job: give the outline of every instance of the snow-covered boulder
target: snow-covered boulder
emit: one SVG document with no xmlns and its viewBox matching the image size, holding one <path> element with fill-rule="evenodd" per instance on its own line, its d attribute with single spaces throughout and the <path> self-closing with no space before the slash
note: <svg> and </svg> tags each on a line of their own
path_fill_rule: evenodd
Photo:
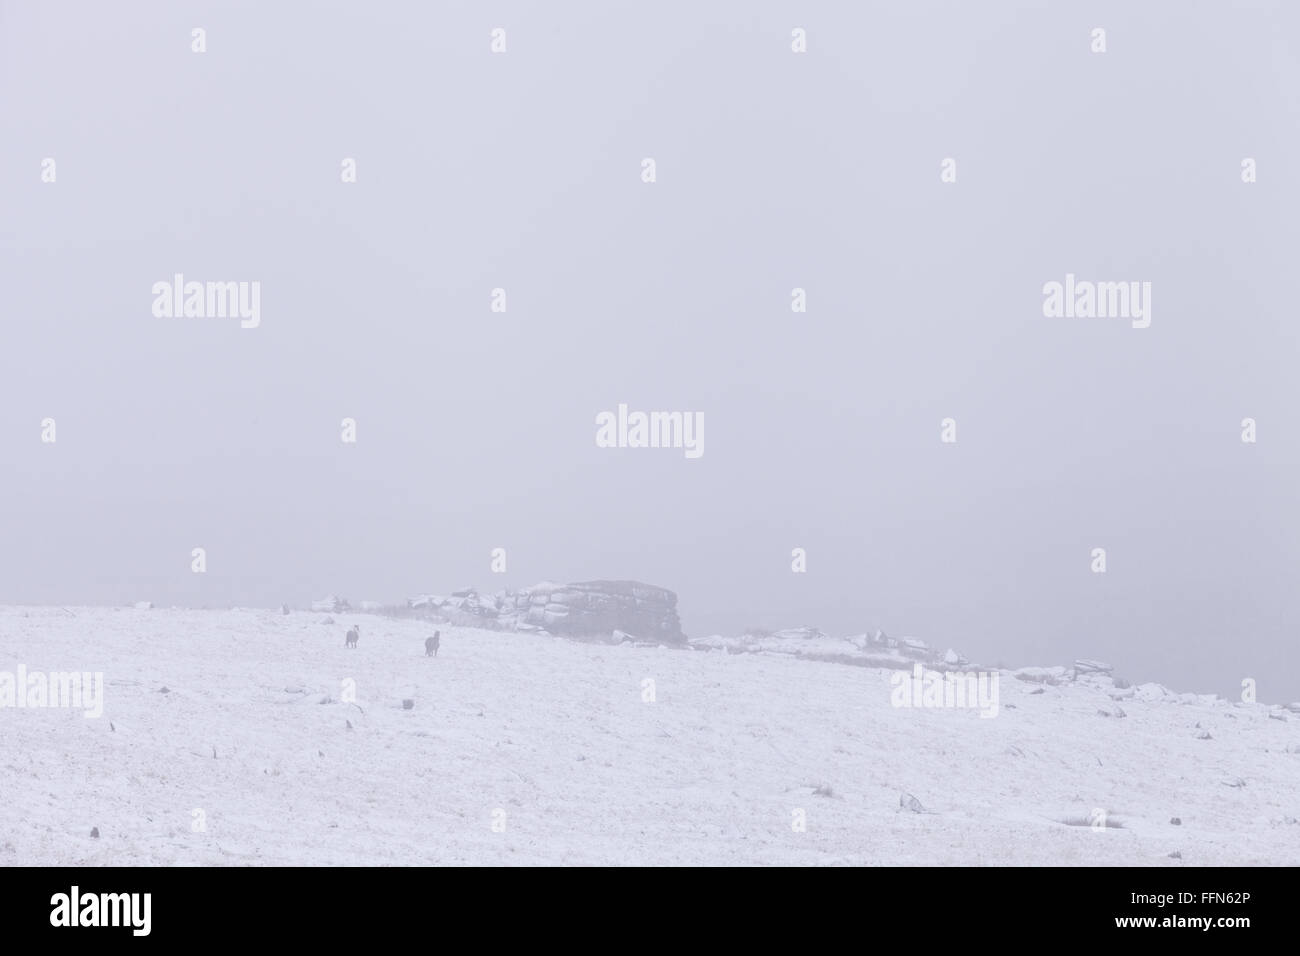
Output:
<svg viewBox="0 0 1300 956">
<path fill-rule="evenodd" d="M 685 642 L 677 611 L 677 595 L 670 590 L 633 581 L 590 581 L 562 585 L 540 584 L 515 594 L 513 602 L 502 601 L 503 607 L 493 609 L 493 616 L 500 616 L 505 627 L 524 623 L 543 627 L 552 633 L 567 635 L 609 634 L 616 629 L 636 634 L 643 640 L 659 643 L 680 644 Z"/>
<path fill-rule="evenodd" d="M 1054 667 L 1026 667 L 1013 671 L 1013 676 L 1017 679 L 1025 682 L 1056 685 L 1066 682 L 1069 678 L 1067 668 L 1060 666 Z"/>
<path fill-rule="evenodd" d="M 919 659 L 928 659 L 932 657 L 932 653 L 928 644 L 924 641 L 910 637 L 904 637 L 899 639 L 898 644 L 898 648 L 904 655 Z"/>
<path fill-rule="evenodd" d="M 1153 682 L 1147 682 L 1136 686 L 1134 690 L 1136 699 L 1146 701 L 1172 701 L 1176 695 L 1168 688 L 1163 685 Z"/>
<path fill-rule="evenodd" d="M 518 591 L 503 590 L 491 595 L 485 595 L 472 588 L 463 588 L 446 597 L 429 594 L 408 600 L 409 607 L 463 619 L 478 626 L 508 630 L 545 631 L 556 634 L 580 636 L 611 635 L 616 629 L 654 643 L 680 644 L 685 642 L 676 609 L 677 599 L 673 591 L 633 581 L 591 581 L 568 584 L 546 582 Z"/>
<path fill-rule="evenodd" d="M 337 613 L 351 610 L 349 602 L 334 595 L 329 595 L 320 600 L 312 602 L 311 609 L 315 612 L 326 612 Z"/>
<path fill-rule="evenodd" d="M 1078 659 L 1073 662 L 1073 672 L 1075 678 L 1088 675 L 1109 676 L 1113 670 L 1112 666 L 1104 662 L 1092 659 Z"/>
<path fill-rule="evenodd" d="M 808 641 L 825 639 L 827 635 L 818 628 L 806 625 L 783 629 L 772 633 L 769 637 L 779 640 Z"/>
</svg>

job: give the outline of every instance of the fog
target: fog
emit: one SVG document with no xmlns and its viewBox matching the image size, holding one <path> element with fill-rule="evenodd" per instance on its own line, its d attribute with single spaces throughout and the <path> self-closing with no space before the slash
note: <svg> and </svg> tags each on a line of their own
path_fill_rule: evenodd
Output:
<svg viewBox="0 0 1300 956">
<path fill-rule="evenodd" d="M 1300 153 L 1300 17 L 1292 4 L 1104 4 L 597 4 L 0 3 L 0 282 L 4 335 L 0 358 L 0 602 L 42 604 L 302 605 L 327 593 L 395 603 L 420 592 L 604 578 L 633 578 L 676 590 L 688 635 L 810 624 L 842 634 L 878 627 L 1010 666 L 1102 657 L 1129 678 L 1236 697 L 1249 676 L 1263 701 L 1300 699 L 1297 331 L 1293 288 Z M 597 415 L 619 407 L 702 415 L 703 450 L 598 447 Z M 260 320 L 155 316 L 153 285 L 185 280 L 260 283 Z M 1149 320 L 1044 316 L 1044 284 L 1079 280 L 1150 283 Z M 506 549 L 506 573 L 490 570 L 491 549 Z M 806 29 L 807 53 L 791 52 L 793 28 Z M 1256 160 L 1258 181 L 1242 182 L 1242 159 Z M 206 573 L 192 573 L 192 549 L 206 550 Z M 1106 53 L 1091 52 L 1095 27 L 1106 29 Z M 505 29 L 505 53 L 492 53 L 492 29 Z"/>
</svg>

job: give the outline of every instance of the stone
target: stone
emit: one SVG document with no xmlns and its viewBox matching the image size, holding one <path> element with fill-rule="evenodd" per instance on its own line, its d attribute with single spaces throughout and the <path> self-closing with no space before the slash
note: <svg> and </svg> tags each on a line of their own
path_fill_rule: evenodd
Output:
<svg viewBox="0 0 1300 956">
<path fill-rule="evenodd" d="M 673 645 L 685 644 L 686 639 L 681 630 L 676 594 L 666 589 L 633 581 L 590 581 L 566 584 L 543 582 L 517 592 L 505 590 L 486 598 L 472 588 L 461 589 L 448 598 L 426 595 L 408 601 L 408 606 L 444 613 L 455 612 L 466 624 L 503 630 L 534 631 L 543 629 L 554 634 L 574 636 L 607 636 L 616 630 L 637 634 L 642 640 Z"/>
<path fill-rule="evenodd" d="M 1108 664 L 1097 660 L 1089 659 L 1080 659 L 1074 661 L 1073 667 L 1076 677 L 1082 674 L 1092 673 L 1105 674 L 1109 674 L 1113 671 L 1113 667 Z"/>
<path fill-rule="evenodd" d="M 329 595 L 319 601 L 312 601 L 311 610 L 317 612 L 329 612 L 338 613 L 350 610 L 350 604 L 345 600 L 333 595 Z"/>
<path fill-rule="evenodd" d="M 1024 667 L 1013 672 L 1013 676 L 1017 679 L 1025 682 L 1057 685 L 1067 680 L 1067 670 L 1063 667 Z"/>
</svg>

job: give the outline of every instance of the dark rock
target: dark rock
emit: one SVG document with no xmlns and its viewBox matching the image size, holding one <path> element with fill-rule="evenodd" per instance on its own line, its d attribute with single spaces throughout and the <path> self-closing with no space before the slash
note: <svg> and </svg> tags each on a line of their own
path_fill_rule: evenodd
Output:
<svg viewBox="0 0 1300 956">
<path fill-rule="evenodd" d="M 540 631 L 567 636 L 608 638 L 616 631 L 634 634 L 645 642 L 680 645 L 686 642 L 677 611 L 677 595 L 670 590 L 633 581 L 589 581 L 569 584 L 542 583 L 516 592 L 505 590 L 489 596 L 470 588 L 458 590 L 448 597 L 424 595 L 407 602 L 410 608 L 475 626 L 505 630 Z"/>
<path fill-rule="evenodd" d="M 904 792 L 900 797 L 899 809 L 905 809 L 911 812 L 918 813 L 925 813 L 925 809 L 918 799 L 912 795 Z"/>
<path fill-rule="evenodd" d="M 329 595 L 321 600 L 311 602 L 311 610 L 317 612 L 328 612 L 339 613 L 351 610 L 351 604 L 346 600 L 333 595 Z"/>
</svg>

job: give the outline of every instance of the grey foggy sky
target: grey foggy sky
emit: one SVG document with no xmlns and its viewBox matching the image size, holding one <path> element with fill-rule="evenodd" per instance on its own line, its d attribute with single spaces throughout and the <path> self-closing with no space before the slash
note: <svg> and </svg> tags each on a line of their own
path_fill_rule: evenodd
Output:
<svg viewBox="0 0 1300 956">
<path fill-rule="evenodd" d="M 0 511 L 0 601 L 30 603 L 301 604 L 328 593 L 385 601 L 472 584 L 488 590 L 546 579 L 635 578 L 677 590 L 687 634 L 811 623 L 840 634 L 876 626 L 1012 665 L 1101 656 L 1130 678 L 1234 695 L 1249 675 L 1265 701 L 1300 698 L 1297 580 L 1296 170 L 1300 168 L 1300 15 L 1288 4 L 425 3 L 0 3 L 0 261 L 5 335 L 0 357 L 0 432 L 7 455 Z M 150 286 L 178 271 L 189 279 L 261 281 L 261 328 L 244 331 L 234 319 L 155 319 Z M 706 453 L 596 448 L 594 416 L 623 402 L 634 409 L 702 411 Z M 1042 285 L 1065 277 L 1152 282 L 1152 323 L 1042 317 Z M 509 574 L 489 574 L 489 550 L 507 548 Z M 508 54 L 489 53 L 490 29 L 507 29 Z M 1108 574 L 1089 572 L 1091 548 L 1107 548 Z M 190 549 L 207 548 L 208 574 L 190 573 Z M 790 53 L 792 27 L 808 29 L 808 54 Z M 958 444 L 940 444 L 939 421 L 957 419 Z M 339 442 L 341 418 L 358 420 L 357 445 Z M 358 183 L 339 183 L 342 158 L 357 158 Z M 1109 52 L 1090 54 L 1089 32 L 1105 27 Z M 808 549 L 808 574 L 789 571 L 794 546 Z M 958 183 L 939 183 L 942 158 L 957 159 Z M 1259 421 L 1258 444 L 1240 442 L 1241 419 Z M 509 312 L 488 311 L 495 286 L 507 288 Z M 793 287 L 808 289 L 808 313 L 790 312 Z M 189 52 L 193 26 L 207 29 L 207 53 Z M 44 417 L 57 419 L 57 445 L 39 442 Z M 57 160 L 57 184 L 40 183 L 42 158 Z M 1259 182 L 1240 182 L 1245 156 L 1258 160 Z M 658 182 L 640 182 L 641 158 L 656 159 Z"/>
</svg>

